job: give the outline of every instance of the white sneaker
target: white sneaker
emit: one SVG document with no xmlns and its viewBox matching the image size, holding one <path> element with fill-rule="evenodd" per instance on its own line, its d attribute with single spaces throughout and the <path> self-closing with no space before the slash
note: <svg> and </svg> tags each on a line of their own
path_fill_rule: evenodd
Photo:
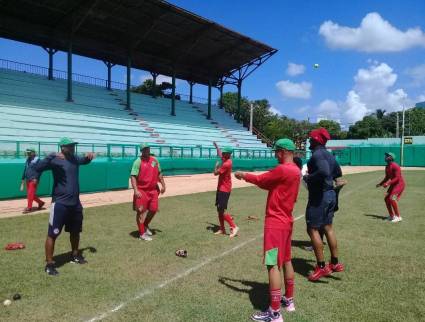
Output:
<svg viewBox="0 0 425 322">
<path fill-rule="evenodd" d="M 294 312 L 295 310 L 295 308 L 294 299 L 292 298 L 287 299 L 285 296 L 282 296 L 281 300 L 281 304 L 282 306 L 286 311 L 287 312 Z"/>
<path fill-rule="evenodd" d="M 397 216 L 393 216 L 395 217 L 391 220 L 392 223 L 396 223 L 402 221 L 402 218 Z"/>
<path fill-rule="evenodd" d="M 149 236 L 153 236 L 153 235 L 152 231 L 148 228 L 146 228 L 145 233 Z"/>
<path fill-rule="evenodd" d="M 146 241 L 152 241 L 152 239 L 147 233 L 146 231 L 143 235 L 140 235 L 139 239 Z"/>
<path fill-rule="evenodd" d="M 232 238 L 236 236 L 237 236 L 237 235 L 239 231 L 239 227 L 237 225 L 235 228 L 231 228 L 231 233 L 229 237 Z"/>
</svg>

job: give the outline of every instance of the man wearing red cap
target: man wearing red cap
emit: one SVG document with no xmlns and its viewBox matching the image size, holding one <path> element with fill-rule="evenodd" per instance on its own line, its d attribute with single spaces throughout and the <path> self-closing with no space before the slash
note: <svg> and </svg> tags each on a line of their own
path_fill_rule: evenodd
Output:
<svg viewBox="0 0 425 322">
<path fill-rule="evenodd" d="M 385 152 L 385 160 L 387 164 L 385 170 L 385 178 L 379 183 L 375 186 L 378 187 L 383 186 L 384 188 L 389 187 L 389 188 L 385 197 L 385 201 L 388 211 L 389 215 L 386 219 L 392 222 L 395 223 L 402 221 L 402 217 L 400 215 L 397 203 L 401 196 L 404 190 L 405 186 L 404 178 L 401 173 L 401 169 L 399 165 L 394 162 L 395 158 L 395 154 L 390 152 Z"/>
<path fill-rule="evenodd" d="M 340 167 L 336 161 L 334 156 L 326 150 L 325 146 L 330 137 L 328 131 L 323 128 L 319 128 L 310 132 L 310 148 L 313 152 L 311 157 L 307 164 L 308 170 L 308 174 L 304 175 L 303 180 L 307 183 L 309 195 L 306 213 L 307 231 L 311 239 L 317 262 L 314 272 L 309 275 L 308 279 L 311 281 L 316 281 L 325 276 L 329 276 L 333 272 L 342 272 L 344 268 L 343 264 L 338 262 L 338 253 L 336 237 L 332 226 L 334 213 L 336 205 L 336 194 L 334 188 L 334 179 L 342 175 Z M 331 262 L 326 266 L 323 252 L 323 242 L 320 236 L 320 229 L 324 230 L 331 254 Z"/>
</svg>

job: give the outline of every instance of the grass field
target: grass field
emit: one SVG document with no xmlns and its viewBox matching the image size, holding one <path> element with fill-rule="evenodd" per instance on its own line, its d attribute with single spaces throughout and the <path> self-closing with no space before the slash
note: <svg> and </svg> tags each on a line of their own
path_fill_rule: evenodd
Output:
<svg viewBox="0 0 425 322">
<path fill-rule="evenodd" d="M 268 302 L 267 272 L 261 263 L 262 251 L 262 221 L 246 221 L 248 214 L 263 217 L 266 193 L 255 188 L 234 189 L 230 200 L 231 212 L 241 229 L 240 236 L 232 240 L 213 235 L 217 220 L 213 203 L 215 193 L 203 193 L 162 199 L 160 205 L 161 211 L 151 224 L 156 231 L 153 243 L 142 242 L 136 238 L 134 215 L 129 203 L 86 209 L 81 246 L 89 265 L 79 266 L 67 263 L 69 246 L 67 233 L 60 236 L 55 253 L 60 273 L 59 277 L 49 277 L 43 272 L 44 258 L 43 244 L 47 227 L 47 215 L 13 218 L 0 220 L 0 245 L 16 241 L 25 242 L 27 249 L 13 252 L 0 251 L 0 299 L 10 298 L 16 292 L 22 293 L 22 299 L 7 307 L 0 305 L 0 321 L 87 321 L 97 317 L 109 321 L 247 321 L 253 310 L 265 308 Z M 425 238 L 425 172 L 405 171 L 407 189 L 400 203 L 404 222 L 394 224 L 381 220 L 386 213 L 383 198 L 383 190 L 373 187 L 383 176 L 384 171 L 346 176 L 350 183 L 344 188 L 335 222 L 340 251 L 340 259 L 346 264 L 346 272 L 337 274 L 318 283 L 309 283 L 305 277 L 315 264 L 313 254 L 302 247 L 308 245 L 304 217 L 295 222 L 293 241 L 293 261 L 296 272 L 296 312 L 285 316 L 286 321 L 423 321 L 425 316 L 425 253 L 423 249 Z M 302 189 L 294 214 L 296 218 L 303 215 L 306 202 L 306 192 Z M 174 253 L 177 248 L 187 248 L 189 255 L 186 259 L 176 257 Z"/>
</svg>

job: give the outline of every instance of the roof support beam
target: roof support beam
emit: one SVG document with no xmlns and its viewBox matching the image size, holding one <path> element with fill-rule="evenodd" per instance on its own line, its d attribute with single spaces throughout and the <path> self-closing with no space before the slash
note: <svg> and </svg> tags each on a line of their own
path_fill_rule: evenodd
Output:
<svg viewBox="0 0 425 322">
<path fill-rule="evenodd" d="M 69 42 L 68 46 L 67 61 L 67 97 L 66 101 L 69 102 L 73 102 L 72 93 L 72 44 L 72 39 L 70 39 Z"/>
</svg>

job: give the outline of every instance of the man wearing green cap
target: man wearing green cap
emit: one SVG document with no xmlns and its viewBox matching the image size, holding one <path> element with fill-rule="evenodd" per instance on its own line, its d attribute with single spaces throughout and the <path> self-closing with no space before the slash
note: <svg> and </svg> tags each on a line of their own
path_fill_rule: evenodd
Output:
<svg viewBox="0 0 425 322">
<path fill-rule="evenodd" d="M 91 162 L 95 156 L 94 153 L 88 153 L 83 157 L 75 155 L 75 147 L 78 143 L 69 138 L 62 138 L 59 143 L 61 149 L 61 153 L 52 153 L 38 163 L 35 169 L 40 173 L 47 170 L 52 170 L 54 182 L 53 181 L 52 202 L 50 212 L 48 233 L 45 244 L 46 261 L 45 272 L 49 275 L 58 275 L 53 258 L 55 242 L 65 225 L 65 231 L 70 232 L 70 241 L 72 250 L 71 259 L 71 263 L 80 264 L 88 263 L 79 252 L 80 231 L 82 231 L 83 213 L 83 209 L 79 197 L 80 193 L 79 186 L 79 166 L 87 164 Z"/>
<path fill-rule="evenodd" d="M 299 168 L 294 162 L 294 157 L 295 145 L 292 140 L 283 138 L 277 141 L 274 146 L 275 155 L 279 164 L 273 169 L 261 175 L 257 175 L 241 172 L 236 172 L 235 177 L 254 184 L 263 189 L 268 190 L 264 230 L 264 263 L 267 267 L 269 280 L 270 302 L 270 306 L 267 311 L 255 313 L 250 318 L 255 321 L 271 321 L 277 322 L 284 321 L 280 312 L 281 303 L 287 312 L 295 311 L 295 307 L 293 298 L 294 288 L 294 272 L 291 260 L 291 243 L 293 224 L 294 219 L 292 213 L 299 192 L 300 178 L 301 173 Z M 285 294 L 282 298 L 281 290 L 282 284 L 281 273 L 283 266 Z"/>
<path fill-rule="evenodd" d="M 217 187 L 215 204 L 217 208 L 217 210 L 220 226 L 219 230 L 214 234 L 219 235 L 225 235 L 226 233 L 224 223 L 225 221 L 229 224 L 230 228 L 230 238 L 236 237 L 239 231 L 239 227 L 235 225 L 232 216 L 226 212 L 232 188 L 231 174 L 232 172 L 232 164 L 231 155 L 234 150 L 230 147 L 223 147 L 221 150 L 218 146 L 216 142 L 213 142 L 214 146 L 216 147 L 218 156 L 223 160 L 221 166 L 217 160 L 214 171 L 214 175 L 218 177 L 218 185 Z"/>
<path fill-rule="evenodd" d="M 27 195 L 27 206 L 22 213 L 28 213 L 32 211 L 33 200 L 38 203 L 38 209 L 42 209 L 45 203 L 36 195 L 37 187 L 39 181 L 40 175 L 35 168 L 38 162 L 40 161 L 36 154 L 35 149 L 31 148 L 26 149 L 27 158 L 22 176 L 22 180 L 20 190 L 22 191 L 24 190 L 24 186 L 26 183 Z"/>
<path fill-rule="evenodd" d="M 384 188 L 389 187 L 385 199 L 386 206 L 389 214 L 387 218 L 390 222 L 395 223 L 402 221 L 398 207 L 398 202 L 405 188 L 405 183 L 404 179 L 402 175 L 400 166 L 395 162 L 396 154 L 389 152 L 385 152 L 385 161 L 387 164 L 385 170 L 385 176 L 383 180 L 375 186 L 378 187 L 383 186 Z"/>
<path fill-rule="evenodd" d="M 136 212 L 136 222 L 138 227 L 140 240 L 151 241 L 152 239 L 152 232 L 149 228 L 149 225 L 158 210 L 158 199 L 159 191 L 162 195 L 166 190 L 165 182 L 161 173 L 161 168 L 157 159 L 151 155 L 149 143 L 143 143 L 139 146 L 141 154 L 140 157 L 134 161 L 131 171 L 130 178 L 133 190 L 134 190 L 133 203 L 133 208 Z M 160 191 L 157 183 L 160 182 L 162 187 Z"/>
</svg>

